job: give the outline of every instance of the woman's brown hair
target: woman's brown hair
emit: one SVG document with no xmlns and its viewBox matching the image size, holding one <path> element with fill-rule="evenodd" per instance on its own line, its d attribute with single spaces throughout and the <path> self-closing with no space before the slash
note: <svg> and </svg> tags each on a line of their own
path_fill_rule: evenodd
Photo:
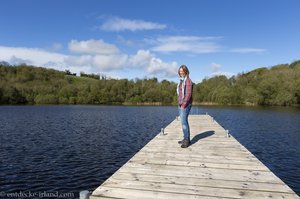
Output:
<svg viewBox="0 0 300 199">
<path fill-rule="evenodd" d="M 189 75 L 189 71 L 186 65 L 181 65 L 178 70 L 179 77 L 180 75 L 180 69 L 182 68 L 185 74 L 185 75 Z"/>
</svg>

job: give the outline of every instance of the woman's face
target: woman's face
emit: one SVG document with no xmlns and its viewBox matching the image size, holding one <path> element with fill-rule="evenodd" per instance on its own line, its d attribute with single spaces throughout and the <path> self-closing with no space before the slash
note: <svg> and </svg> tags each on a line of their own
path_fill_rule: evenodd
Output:
<svg viewBox="0 0 300 199">
<path fill-rule="evenodd" d="M 185 77 L 186 75 L 182 67 L 181 69 L 180 67 L 179 72 L 179 73 L 181 77 Z"/>
</svg>

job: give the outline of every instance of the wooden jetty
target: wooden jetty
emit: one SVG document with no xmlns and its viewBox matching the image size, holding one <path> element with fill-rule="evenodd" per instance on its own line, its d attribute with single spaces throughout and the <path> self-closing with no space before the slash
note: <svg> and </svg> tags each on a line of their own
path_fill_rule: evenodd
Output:
<svg viewBox="0 0 300 199">
<path fill-rule="evenodd" d="M 189 121 L 191 133 L 192 145 L 184 149 L 176 142 L 182 138 L 181 122 L 176 119 L 167 126 L 164 130 L 164 134 L 160 133 L 147 144 L 126 163 L 90 195 L 90 199 L 111 198 L 123 198 L 136 199 L 151 198 L 156 199 L 160 198 L 165 199 L 208 198 L 247 198 L 251 199 L 272 198 L 295 198 L 299 199 L 299 196 L 274 174 L 252 154 L 233 137 L 209 115 L 189 115 Z"/>
</svg>

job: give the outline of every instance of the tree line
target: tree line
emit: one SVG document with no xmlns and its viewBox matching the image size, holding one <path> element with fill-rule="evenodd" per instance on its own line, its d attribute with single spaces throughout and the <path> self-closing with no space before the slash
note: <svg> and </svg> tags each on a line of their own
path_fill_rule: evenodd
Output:
<svg viewBox="0 0 300 199">
<path fill-rule="evenodd" d="M 4 62 L 0 62 L 0 104 L 100 104 L 155 105 L 176 105 L 177 101 L 176 90 L 177 83 L 166 80 L 160 81 L 156 78 L 147 78 L 141 79 L 137 78 L 132 80 L 124 79 L 111 79 L 102 75 L 81 73 L 79 77 L 69 71 L 59 71 L 40 67 L 30 66 L 23 64 L 16 66 L 12 66 Z M 236 75 L 229 78 L 225 76 L 217 76 L 205 79 L 201 82 L 193 85 L 193 96 L 195 104 L 214 104 L 231 105 L 235 104 L 244 105 L 269 105 L 292 106 L 300 104 L 300 61 L 296 61 L 290 64 L 283 64 L 270 67 L 259 68 L 249 72 Z"/>
<path fill-rule="evenodd" d="M 44 68 L 24 65 L 14 66 L 8 66 L 0 65 L 0 104 L 172 104 L 176 99 L 174 94 L 177 84 L 164 80 L 160 83 L 157 78 L 128 80 L 124 79 L 117 80 L 98 75 L 81 73 L 80 77 L 76 76 L 68 71 L 63 72 Z"/>
<path fill-rule="evenodd" d="M 242 73 L 227 79 L 225 76 L 218 76 L 204 80 L 199 84 L 197 84 L 195 92 L 195 100 L 198 102 L 202 102 L 222 104 L 257 105 L 286 106 L 300 106 L 300 61 L 296 61 L 290 64 L 282 64 L 271 67 L 270 68 L 264 67 L 256 69 L 247 73 Z"/>
</svg>

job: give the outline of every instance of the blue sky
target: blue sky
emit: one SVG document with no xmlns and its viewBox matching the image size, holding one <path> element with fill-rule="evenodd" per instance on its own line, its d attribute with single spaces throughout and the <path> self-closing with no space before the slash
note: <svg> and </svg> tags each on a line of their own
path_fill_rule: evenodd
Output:
<svg viewBox="0 0 300 199">
<path fill-rule="evenodd" d="M 229 76 L 248 71 L 261 67 L 269 67 L 277 64 L 290 63 L 300 59 L 300 1 L 295 0 L 150 0 L 37 0 L 1 0 L 0 25 L 0 61 L 6 61 L 12 64 L 25 63 L 64 71 L 68 69 L 72 72 L 99 73 L 115 78 L 125 78 L 129 79 L 158 77 L 159 80 L 165 79 L 177 82 L 177 71 L 179 66 L 183 64 L 187 65 L 191 72 L 190 76 L 194 82 L 199 82 L 205 78 L 223 74 Z"/>
</svg>

